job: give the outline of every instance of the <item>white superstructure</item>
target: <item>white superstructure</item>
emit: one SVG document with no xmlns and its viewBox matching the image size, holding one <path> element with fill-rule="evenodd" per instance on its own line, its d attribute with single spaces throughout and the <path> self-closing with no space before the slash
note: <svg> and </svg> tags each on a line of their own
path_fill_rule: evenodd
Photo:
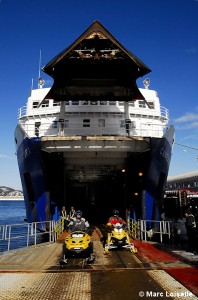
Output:
<svg viewBox="0 0 198 300">
<path fill-rule="evenodd" d="M 161 138 L 168 122 L 168 110 L 160 105 L 159 99 L 156 91 L 147 89 L 139 89 L 146 100 L 137 100 L 128 102 L 120 101 L 65 101 L 59 102 L 49 99 L 43 100 L 49 91 L 49 88 L 39 88 L 32 91 L 25 107 L 19 108 L 19 122 L 26 134 L 30 137 L 56 136 L 91 135 L 103 135 L 151 137 L 157 137 Z"/>
</svg>

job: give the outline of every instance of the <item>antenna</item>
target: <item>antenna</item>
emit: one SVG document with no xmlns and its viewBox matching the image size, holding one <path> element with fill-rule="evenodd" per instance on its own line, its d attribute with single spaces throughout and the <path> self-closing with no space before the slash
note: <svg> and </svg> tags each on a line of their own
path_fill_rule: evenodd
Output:
<svg viewBox="0 0 198 300">
<path fill-rule="evenodd" d="M 39 68 L 38 72 L 39 70 L 38 75 L 38 80 L 40 78 L 40 74 L 41 64 L 41 50 L 40 48 L 39 61 Z"/>
<path fill-rule="evenodd" d="M 33 83 L 33 79 L 32 77 L 31 85 L 30 94 L 30 98 L 32 94 L 33 87 L 34 81 Z"/>
<path fill-rule="evenodd" d="M 41 77 L 40 75 L 41 63 L 41 51 L 40 49 L 39 61 L 39 65 L 38 80 L 38 87 L 40 90 L 43 86 L 45 82 Z"/>
<path fill-rule="evenodd" d="M 149 89 L 148 88 L 150 84 L 150 80 L 151 79 L 147 78 L 143 81 L 144 87 L 145 89 Z"/>
</svg>

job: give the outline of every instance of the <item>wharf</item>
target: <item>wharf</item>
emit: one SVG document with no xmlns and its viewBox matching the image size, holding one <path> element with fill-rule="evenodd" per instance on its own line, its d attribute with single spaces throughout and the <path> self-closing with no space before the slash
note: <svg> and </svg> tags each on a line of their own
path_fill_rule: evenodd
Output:
<svg viewBox="0 0 198 300">
<path fill-rule="evenodd" d="M 146 295 L 147 290 L 154 291 L 159 290 L 159 293 L 169 293 L 172 297 L 166 297 L 170 299 L 198 299 L 198 288 L 197 284 L 198 280 L 198 256 L 193 255 L 183 250 L 155 243 L 132 240 L 138 249 L 138 254 L 132 254 L 128 251 L 112 251 L 107 257 L 103 253 L 103 248 L 99 238 L 96 234 L 93 238 L 95 261 L 93 265 L 88 265 L 83 262 L 76 259 L 63 268 L 60 267 L 60 260 L 62 252 L 62 245 L 63 239 L 55 243 L 48 243 L 17 250 L 10 251 L 0 255 L 0 288 L 1 292 L 0 297 L 1 300 L 36 300 L 40 299 L 45 300 L 58 299 L 77 300 L 97 300 L 102 299 L 106 300 L 139 299 L 142 294 Z M 142 299 L 146 299 L 146 297 L 141 296 Z M 182 294 L 172 294 L 177 292 Z M 163 298 L 166 299 L 165 294 Z"/>
</svg>

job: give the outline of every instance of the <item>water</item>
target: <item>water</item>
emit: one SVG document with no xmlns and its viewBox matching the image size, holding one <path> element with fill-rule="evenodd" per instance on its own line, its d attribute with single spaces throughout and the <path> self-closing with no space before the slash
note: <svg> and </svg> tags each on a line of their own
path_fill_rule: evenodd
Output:
<svg viewBox="0 0 198 300">
<path fill-rule="evenodd" d="M 25 205 L 23 200 L 3 200 L 5 201 L 0 201 L 0 225 L 13 224 L 19 224 L 24 223 L 24 220 L 26 217 Z"/>
<path fill-rule="evenodd" d="M 26 217 L 25 205 L 23 200 L 4 200 L 0 202 L 0 252 L 8 251 L 8 242 L 10 250 L 18 248 L 26 247 L 27 245 L 28 223 L 24 221 Z M 47 237 L 43 234 L 37 234 L 36 241 L 37 244 L 49 240 L 48 234 Z M 35 235 L 30 233 L 28 240 L 28 246 L 35 244 Z M 9 233 L 11 238 L 10 243 L 8 241 L 8 237 Z M 3 225 L 12 225 L 11 227 L 9 226 L 5 229 L 7 227 Z M 18 226 L 13 226 L 16 224 Z M 3 231 L 7 230 L 7 232 Z"/>
</svg>

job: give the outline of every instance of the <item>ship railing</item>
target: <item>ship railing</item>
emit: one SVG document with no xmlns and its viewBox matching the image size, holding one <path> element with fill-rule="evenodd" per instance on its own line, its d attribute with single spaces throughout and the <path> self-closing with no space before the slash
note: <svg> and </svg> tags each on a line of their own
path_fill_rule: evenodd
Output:
<svg viewBox="0 0 198 300">
<path fill-rule="evenodd" d="M 169 110 L 166 108 L 162 106 L 160 106 L 160 111 L 161 117 L 165 119 L 166 120 L 170 119 L 169 118 Z"/>
<path fill-rule="evenodd" d="M 55 235 L 57 241 L 59 237 L 60 237 L 64 230 L 64 219 L 58 219 L 60 220 L 56 221 L 55 226 Z"/>
<path fill-rule="evenodd" d="M 133 219 L 128 218 L 127 221 L 127 228 L 129 233 L 131 237 L 135 239 L 139 237 L 139 225 L 138 221 L 136 221 Z"/>
<path fill-rule="evenodd" d="M 107 113 L 112 114 L 112 113 L 120 115 L 124 115 L 124 101 L 104 101 L 105 103 L 104 105 L 103 101 L 96 101 L 97 105 L 92 105 L 90 101 L 71 101 L 67 101 L 65 111 L 70 114 L 75 113 L 85 113 L 88 111 L 92 113 Z M 38 116 L 46 116 L 50 117 L 56 115 L 60 113 L 60 104 L 55 106 L 52 99 L 49 104 L 44 104 L 39 107 L 31 107 L 26 105 L 18 109 L 18 119 L 35 115 Z M 164 118 L 169 118 L 169 110 L 163 106 L 160 105 L 156 107 L 140 106 L 138 102 L 133 102 L 132 107 L 130 102 L 129 104 L 130 110 L 130 114 L 137 115 L 139 116 L 141 114 L 155 117 Z"/>
<path fill-rule="evenodd" d="M 129 127 L 125 128 L 125 124 L 122 126 L 114 124 L 103 127 L 98 126 L 98 124 L 83 124 L 79 122 L 73 122 L 69 123 L 69 125 L 65 123 L 65 126 L 58 122 L 56 124 L 43 122 L 37 127 L 35 123 L 27 124 L 21 123 L 21 127 L 26 133 L 30 137 L 54 136 L 72 136 L 76 135 L 83 136 L 128 136 L 157 137 L 159 138 L 163 136 L 165 129 L 165 125 L 155 124 L 142 124 L 141 127 L 135 127 L 134 124 L 129 124 Z"/>
<path fill-rule="evenodd" d="M 138 238 L 143 241 L 151 240 L 154 236 L 158 235 L 161 243 L 163 242 L 163 238 L 164 236 L 168 237 L 169 242 L 171 240 L 172 232 L 172 221 L 167 221 L 163 220 L 159 221 L 153 220 L 142 220 L 134 221 L 133 219 L 129 219 L 127 224 L 129 233 L 131 237 L 136 238 Z"/>
<path fill-rule="evenodd" d="M 0 225 L 0 252 L 10 251 L 10 250 L 27 247 L 34 245 L 40 244 L 46 242 L 55 242 L 56 240 L 56 235 L 55 228 L 56 224 L 55 221 L 47 221 L 43 222 L 24 223 L 18 224 L 12 224 Z"/>
<path fill-rule="evenodd" d="M 27 112 L 27 106 L 26 105 L 18 109 L 18 119 L 23 117 L 26 116 Z"/>
</svg>

